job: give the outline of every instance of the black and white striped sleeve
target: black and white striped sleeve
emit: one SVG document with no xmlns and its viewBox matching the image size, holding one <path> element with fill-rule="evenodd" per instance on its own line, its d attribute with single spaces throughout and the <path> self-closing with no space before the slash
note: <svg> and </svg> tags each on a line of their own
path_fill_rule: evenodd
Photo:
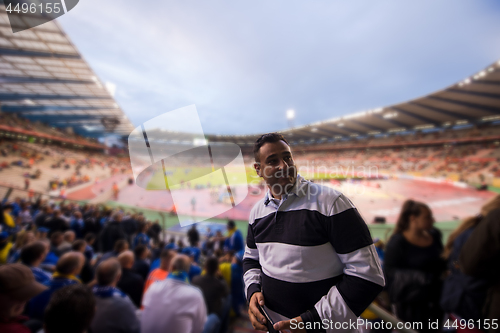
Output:
<svg viewBox="0 0 500 333">
<path fill-rule="evenodd" d="M 330 289 L 328 293 L 317 302 L 313 308 L 301 315 L 304 322 L 320 321 L 325 319 L 342 322 L 351 320 L 355 321 L 382 290 L 385 282 L 379 259 L 374 246 L 368 227 L 351 201 L 341 194 L 335 201 L 330 213 L 325 222 L 325 228 L 329 239 L 344 267 L 342 280 Z"/>
<path fill-rule="evenodd" d="M 259 255 L 258 250 L 256 245 L 252 228 L 253 214 L 250 214 L 250 222 L 248 228 L 247 238 L 244 256 L 243 259 L 243 270 L 244 274 L 243 277 L 245 285 L 245 295 L 248 301 L 249 301 L 254 292 L 261 292 L 261 266 L 259 262 Z"/>
</svg>

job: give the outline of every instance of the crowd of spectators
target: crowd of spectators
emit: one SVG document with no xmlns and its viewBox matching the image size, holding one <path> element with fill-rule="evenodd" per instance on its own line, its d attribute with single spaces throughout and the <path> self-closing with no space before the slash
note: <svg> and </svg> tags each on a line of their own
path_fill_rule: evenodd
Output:
<svg viewBox="0 0 500 333">
<path fill-rule="evenodd" d="M 162 239 L 162 229 L 157 221 L 151 222 L 141 213 L 129 214 L 119 209 L 107 209 L 101 206 L 63 202 L 31 201 L 18 198 L 11 202 L 4 202 L 0 209 L 0 332 L 82 332 L 89 330 L 93 332 L 156 332 L 160 330 L 180 332 L 202 332 L 213 333 L 226 332 L 230 316 L 239 316 L 244 305 L 242 260 L 244 247 L 243 236 L 232 221 L 228 222 L 227 235 L 216 234 L 200 235 L 195 226 L 185 239 L 171 239 L 167 245 Z"/>
</svg>

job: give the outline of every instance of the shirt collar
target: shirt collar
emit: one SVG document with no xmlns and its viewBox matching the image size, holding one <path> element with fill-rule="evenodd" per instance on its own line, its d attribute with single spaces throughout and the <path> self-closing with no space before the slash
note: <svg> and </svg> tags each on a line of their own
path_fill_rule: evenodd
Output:
<svg viewBox="0 0 500 333">
<path fill-rule="evenodd" d="M 305 195 L 305 185 L 306 187 L 308 181 L 304 179 L 301 175 L 298 174 L 294 185 L 290 190 L 289 193 L 285 194 L 285 197 L 291 194 L 293 194 L 297 196 L 297 197 L 301 197 Z M 271 200 L 278 200 L 274 198 L 273 198 L 271 194 L 269 189 L 268 189 L 265 196 L 264 201 L 264 205 L 267 206 Z"/>
</svg>

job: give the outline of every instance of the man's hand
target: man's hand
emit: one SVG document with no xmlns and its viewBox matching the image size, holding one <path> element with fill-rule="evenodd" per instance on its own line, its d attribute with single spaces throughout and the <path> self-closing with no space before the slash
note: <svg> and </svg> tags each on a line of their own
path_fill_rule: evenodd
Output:
<svg viewBox="0 0 500 333">
<path fill-rule="evenodd" d="M 262 307 L 264 304 L 264 298 L 262 292 L 255 292 L 251 297 L 249 304 L 249 308 L 248 312 L 250 320 L 255 330 L 268 331 L 266 324 L 266 320 L 264 316 L 260 312 L 258 307 L 259 303 Z"/>
<path fill-rule="evenodd" d="M 274 329 L 278 331 L 283 331 L 287 330 L 287 332 L 298 333 L 306 333 L 306 329 L 299 329 L 298 327 L 298 323 L 302 323 L 302 318 L 299 316 L 290 320 L 282 321 L 278 322 L 273 325 Z M 292 327 L 291 321 L 293 320 L 293 327 L 297 327 L 294 329 L 290 328 Z"/>
</svg>

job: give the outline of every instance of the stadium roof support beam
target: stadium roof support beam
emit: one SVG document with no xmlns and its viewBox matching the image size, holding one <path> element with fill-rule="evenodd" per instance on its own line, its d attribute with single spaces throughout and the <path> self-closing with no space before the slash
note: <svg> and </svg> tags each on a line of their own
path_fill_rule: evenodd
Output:
<svg viewBox="0 0 500 333">
<path fill-rule="evenodd" d="M 366 124 L 357 120 L 351 119 L 349 119 L 348 122 L 351 122 L 360 126 L 362 126 L 369 129 L 370 130 L 379 131 L 383 130 L 382 131 L 386 130 L 385 128 L 368 124 Z"/>
<path fill-rule="evenodd" d="M 476 119 L 477 118 L 473 117 L 463 114 L 435 107 L 426 105 L 418 102 L 409 102 L 409 104 L 412 104 L 438 113 L 452 117 L 458 120 L 464 119 L 470 121 L 475 121 Z"/>
<path fill-rule="evenodd" d="M 490 107 L 473 103 L 467 102 L 457 101 L 452 99 L 435 96 L 429 96 L 428 98 L 437 100 L 453 104 L 458 104 L 456 105 L 464 106 L 476 109 L 494 114 L 498 114 L 500 111 L 500 107 Z M 475 119 L 472 116 L 471 119 Z M 461 118 L 464 119 L 468 119 L 466 118 Z"/>
<path fill-rule="evenodd" d="M 33 57 L 44 57 L 51 58 L 74 59 L 82 59 L 80 55 L 61 54 L 57 53 L 47 52 L 27 51 L 23 50 L 8 49 L 0 48 L 0 55 L 18 56 Z"/>
<path fill-rule="evenodd" d="M 454 88 L 447 90 L 450 92 L 461 94 L 465 94 L 474 96 L 490 98 L 495 99 L 500 99 L 500 95 L 499 94 L 495 94 L 483 92 L 471 91 L 460 89 L 452 89 Z"/>
<path fill-rule="evenodd" d="M 22 106 L 6 105 L 2 105 L 1 108 L 2 112 L 18 113 L 31 112 L 39 112 L 43 115 L 43 112 L 62 111 L 83 111 L 104 110 L 119 110 L 115 107 L 104 107 L 70 106 L 48 106 L 44 105 L 30 106 Z"/>
<path fill-rule="evenodd" d="M 339 127 L 338 126 L 337 124 L 333 123 L 330 123 L 322 125 L 322 129 L 327 131 L 335 133 L 338 135 L 349 135 L 353 133 Z M 333 138 L 333 135 L 332 136 Z"/>
<path fill-rule="evenodd" d="M 34 121 L 42 121 L 46 120 L 51 122 L 51 123 L 55 122 L 59 122 L 77 120 L 99 119 L 100 115 L 66 115 L 53 114 L 49 115 L 25 115 L 24 117 Z M 105 115 L 100 116 L 105 118 Z"/>
<path fill-rule="evenodd" d="M 371 114 L 374 116 L 397 127 L 405 128 L 409 127 L 409 125 L 398 121 L 392 118 L 385 118 L 382 116 L 378 114 Z M 385 129 L 385 131 L 389 130 L 390 129 Z"/>
<path fill-rule="evenodd" d="M 434 119 L 428 118 L 418 114 L 404 110 L 399 107 L 391 107 L 387 109 L 392 109 L 399 113 L 412 117 L 421 121 L 425 124 L 432 124 L 437 125 L 440 123 Z"/>
<path fill-rule="evenodd" d="M 94 84 L 95 82 L 91 80 L 76 80 L 58 79 L 48 78 L 14 77 L 8 77 L 4 76 L 0 78 L 0 83 L 30 83 L 28 84 L 37 83 L 44 83 L 65 84 Z"/>
<path fill-rule="evenodd" d="M 0 94 L 0 101 L 7 101 L 22 100 L 26 99 L 35 100 L 39 99 L 46 100 L 59 100 L 80 99 L 104 99 L 113 100 L 108 96 L 88 96 L 66 95 L 43 95 L 21 94 Z"/>
</svg>

